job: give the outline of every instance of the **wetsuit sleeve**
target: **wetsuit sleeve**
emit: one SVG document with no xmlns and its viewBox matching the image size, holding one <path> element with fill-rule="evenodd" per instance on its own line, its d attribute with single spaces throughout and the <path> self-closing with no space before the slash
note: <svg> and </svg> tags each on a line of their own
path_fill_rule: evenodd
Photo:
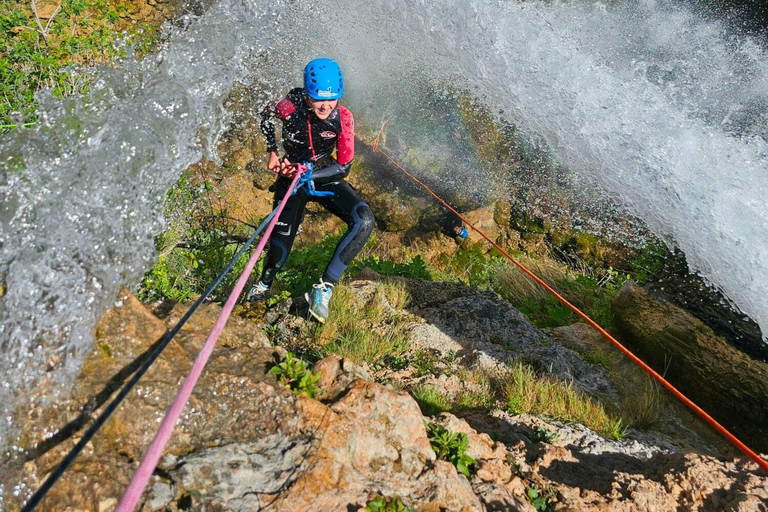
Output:
<svg viewBox="0 0 768 512">
<path fill-rule="evenodd" d="M 270 104 L 261 112 L 262 120 L 261 118 L 260 128 L 266 140 L 268 152 L 275 152 L 278 150 L 275 132 L 275 118 L 279 118 L 285 120 L 292 115 L 296 109 L 295 104 L 291 101 L 290 97 L 286 97 L 276 104 Z"/>
<path fill-rule="evenodd" d="M 341 129 L 337 141 L 337 160 L 334 164 L 314 172 L 313 179 L 316 185 L 320 185 L 343 179 L 349 174 L 354 156 L 354 120 L 351 112 L 342 106 L 338 106 L 341 123 Z"/>
<path fill-rule="evenodd" d="M 277 152 L 277 145 L 275 131 L 275 116 L 276 114 L 274 105 L 270 105 L 261 112 L 261 116 L 260 129 L 266 140 L 268 152 Z"/>
</svg>

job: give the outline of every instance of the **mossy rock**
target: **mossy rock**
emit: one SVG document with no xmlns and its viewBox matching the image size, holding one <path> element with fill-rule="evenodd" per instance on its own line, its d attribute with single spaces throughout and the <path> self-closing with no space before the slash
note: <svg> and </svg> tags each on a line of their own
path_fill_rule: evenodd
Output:
<svg viewBox="0 0 768 512">
<path fill-rule="evenodd" d="M 414 227 L 418 224 L 419 216 L 419 209 L 415 208 L 403 201 L 395 195 L 383 193 L 371 198 L 368 202 L 377 220 L 377 222 L 385 231 L 394 232 L 401 232 L 406 231 Z"/>
<path fill-rule="evenodd" d="M 547 254 L 548 251 L 546 243 L 546 235 L 542 233 L 521 233 L 519 244 L 521 250 L 529 254 Z"/>
<path fill-rule="evenodd" d="M 753 359 L 733 347 L 700 321 L 682 309 L 653 297 L 643 288 L 629 282 L 622 287 L 613 303 L 614 318 L 622 340 L 629 344 L 644 360 L 687 396 L 752 448 L 764 453 L 768 451 L 768 364 Z"/>
</svg>

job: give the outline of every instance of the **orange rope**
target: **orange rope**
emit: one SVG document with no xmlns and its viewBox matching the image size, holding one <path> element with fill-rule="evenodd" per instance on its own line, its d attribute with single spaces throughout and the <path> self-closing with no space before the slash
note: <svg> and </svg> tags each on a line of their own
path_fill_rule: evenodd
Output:
<svg viewBox="0 0 768 512">
<path fill-rule="evenodd" d="M 707 413 L 684 395 L 663 377 L 630 351 L 582 311 L 568 301 L 545 282 L 513 257 L 478 228 L 471 223 L 435 193 L 426 185 L 401 166 L 379 146 L 379 139 L 384 128 L 384 124 L 372 143 L 372 147 L 386 157 L 392 164 L 403 172 L 413 181 L 423 188 L 440 203 L 454 213 L 467 225 L 481 236 L 522 271 L 543 287 L 577 315 L 594 328 L 623 353 L 659 382 L 676 397 L 695 412 L 734 445 L 766 471 L 768 471 L 768 462 L 762 458 L 732 434 Z"/>
</svg>

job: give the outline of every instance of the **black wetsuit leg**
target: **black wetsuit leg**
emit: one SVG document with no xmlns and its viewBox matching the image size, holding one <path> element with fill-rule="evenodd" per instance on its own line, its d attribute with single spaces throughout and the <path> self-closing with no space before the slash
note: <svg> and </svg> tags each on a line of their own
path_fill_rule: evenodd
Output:
<svg viewBox="0 0 768 512">
<path fill-rule="evenodd" d="M 284 265 L 289 255 L 303 217 L 308 197 L 301 188 L 294 195 L 290 196 L 271 234 L 266 262 L 260 279 L 264 284 L 269 285 L 274 281 L 276 275 Z M 285 196 L 291 181 L 281 179 L 275 183 L 275 194 L 273 202 L 273 208 L 277 208 L 279 201 Z"/>
<path fill-rule="evenodd" d="M 375 222 L 373 214 L 370 208 L 346 181 L 342 181 L 316 187 L 316 190 L 333 192 L 334 196 L 322 197 L 308 197 L 301 188 L 295 195 L 290 197 L 272 233 L 265 267 L 260 280 L 269 286 L 288 258 L 308 201 L 315 201 L 321 204 L 324 208 L 338 217 L 348 225 L 348 229 L 339 241 L 333 255 L 323 275 L 323 281 L 334 284 L 340 279 L 342 273 L 361 250 L 372 232 Z M 289 182 L 280 179 L 276 185 L 274 207 L 285 194 Z"/>
<path fill-rule="evenodd" d="M 332 257 L 323 275 L 323 281 L 335 284 L 340 278 L 342 273 L 362 249 L 372 232 L 375 222 L 374 216 L 370 208 L 346 181 L 342 181 L 322 187 L 322 190 L 330 190 L 334 192 L 334 196 L 317 198 L 317 200 L 324 208 L 338 217 L 348 225 L 348 229 L 339 241 Z"/>
</svg>

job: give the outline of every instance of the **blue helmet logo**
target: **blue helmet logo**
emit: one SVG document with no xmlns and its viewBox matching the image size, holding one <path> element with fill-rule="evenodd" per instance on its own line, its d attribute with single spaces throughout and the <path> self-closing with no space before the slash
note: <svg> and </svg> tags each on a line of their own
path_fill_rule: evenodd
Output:
<svg viewBox="0 0 768 512">
<path fill-rule="evenodd" d="M 341 70 L 339 66 L 333 59 L 325 58 L 318 58 L 309 62 L 305 68 L 304 75 L 304 87 L 308 95 L 312 98 L 318 100 L 335 100 L 341 98 L 343 91 L 343 78 Z"/>
</svg>

